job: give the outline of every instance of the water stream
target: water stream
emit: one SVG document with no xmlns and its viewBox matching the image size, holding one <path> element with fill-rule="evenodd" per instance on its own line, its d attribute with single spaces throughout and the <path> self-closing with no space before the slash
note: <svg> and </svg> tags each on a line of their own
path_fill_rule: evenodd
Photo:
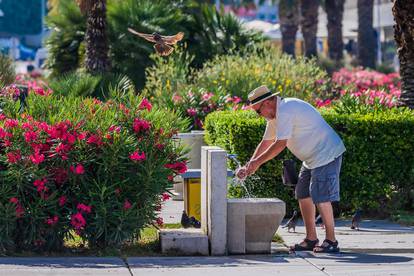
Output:
<svg viewBox="0 0 414 276">
<path fill-rule="evenodd" d="M 242 166 L 238 159 L 237 160 L 237 155 L 233 154 L 228 154 L 227 156 L 228 158 L 236 163 L 237 167 L 234 171 L 234 176 L 230 181 L 230 185 L 235 186 L 241 186 L 244 190 L 246 194 L 246 196 L 244 197 L 250 198 L 254 197 L 247 187 L 245 183 L 246 183 L 246 180 L 252 180 L 256 181 L 260 179 L 258 176 L 252 175 L 242 179 L 238 178 L 235 174 Z"/>
</svg>

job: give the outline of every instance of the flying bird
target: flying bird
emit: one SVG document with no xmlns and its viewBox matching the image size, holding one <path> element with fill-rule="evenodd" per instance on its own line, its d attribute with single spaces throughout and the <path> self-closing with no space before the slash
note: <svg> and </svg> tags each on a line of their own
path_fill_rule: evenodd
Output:
<svg viewBox="0 0 414 276">
<path fill-rule="evenodd" d="M 353 216 L 352 218 L 352 222 L 351 229 L 354 229 L 359 230 L 359 225 L 362 219 L 361 214 L 362 216 L 362 212 L 361 210 L 357 210 Z"/>
<path fill-rule="evenodd" d="M 177 44 L 175 43 L 179 42 L 184 37 L 184 33 L 180 32 L 175 35 L 169 36 L 164 36 L 159 34 L 155 32 L 152 34 L 147 34 L 138 32 L 131 28 L 128 28 L 128 31 L 150 42 L 155 43 L 154 47 L 157 53 L 162 56 L 167 56 L 171 54 L 174 48 L 170 46 Z"/>
<path fill-rule="evenodd" d="M 294 211 L 292 216 L 284 226 L 281 227 L 284 228 L 288 228 L 288 232 L 290 232 L 290 229 L 293 229 L 293 232 L 297 232 L 295 230 L 297 224 L 298 218 L 297 212 L 296 210 Z"/>
</svg>

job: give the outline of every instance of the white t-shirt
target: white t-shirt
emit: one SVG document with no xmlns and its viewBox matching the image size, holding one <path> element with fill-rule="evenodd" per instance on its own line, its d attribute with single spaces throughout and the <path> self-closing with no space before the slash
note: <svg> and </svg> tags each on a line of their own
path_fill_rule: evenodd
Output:
<svg viewBox="0 0 414 276">
<path fill-rule="evenodd" d="M 293 98 L 283 98 L 277 97 L 277 114 L 275 119 L 268 121 L 265 133 L 263 137 L 264 140 L 287 140 L 287 147 L 296 157 L 302 161 L 304 166 L 309 169 L 313 169 L 328 164 L 345 152 L 345 147 L 341 139 L 338 135 L 329 125 L 312 105 L 299 99 Z"/>
</svg>

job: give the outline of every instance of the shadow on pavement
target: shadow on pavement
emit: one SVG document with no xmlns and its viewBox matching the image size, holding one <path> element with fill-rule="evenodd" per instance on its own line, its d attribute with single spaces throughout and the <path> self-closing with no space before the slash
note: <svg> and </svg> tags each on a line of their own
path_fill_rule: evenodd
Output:
<svg viewBox="0 0 414 276">
<path fill-rule="evenodd" d="M 371 254 L 367 253 L 353 253 L 344 252 L 337 254 L 328 254 L 314 255 L 310 253 L 306 255 L 301 256 L 308 259 L 317 259 L 321 260 L 325 259 L 327 260 L 334 261 L 339 264 L 373 264 L 371 263 L 382 264 L 403 263 L 412 261 L 414 258 L 398 255 Z"/>
</svg>

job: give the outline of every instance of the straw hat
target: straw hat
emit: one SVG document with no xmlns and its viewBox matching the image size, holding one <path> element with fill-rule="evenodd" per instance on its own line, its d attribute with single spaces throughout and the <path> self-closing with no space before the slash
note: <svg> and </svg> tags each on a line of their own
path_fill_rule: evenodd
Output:
<svg viewBox="0 0 414 276">
<path fill-rule="evenodd" d="M 257 104 L 269 98 L 279 94 L 279 92 L 273 93 L 269 90 L 267 86 L 263 85 L 255 89 L 248 94 L 248 102 L 250 106 Z"/>
</svg>

